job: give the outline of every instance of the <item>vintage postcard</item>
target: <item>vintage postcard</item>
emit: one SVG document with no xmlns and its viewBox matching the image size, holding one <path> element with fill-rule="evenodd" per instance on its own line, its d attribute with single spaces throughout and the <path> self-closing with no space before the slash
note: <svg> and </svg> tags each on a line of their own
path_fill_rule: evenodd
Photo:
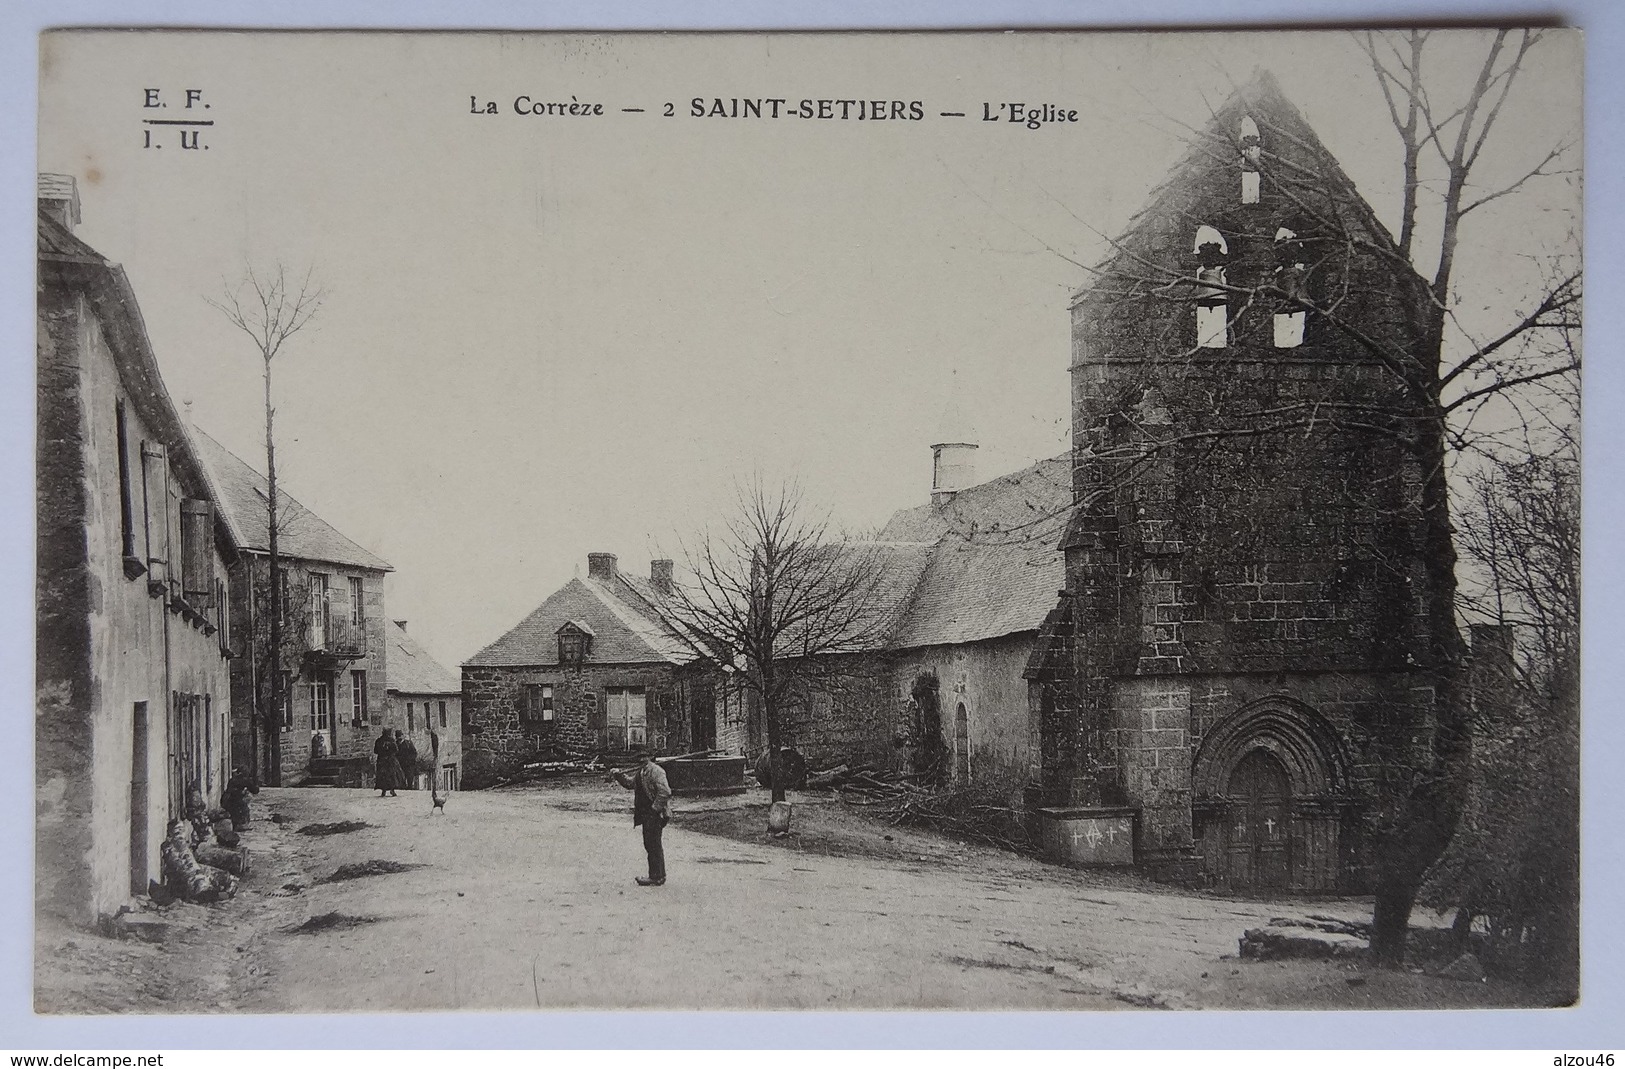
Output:
<svg viewBox="0 0 1625 1069">
<path fill-rule="evenodd" d="M 40 38 L 34 1008 L 48 1014 L 624 1009 L 1007 1010 L 1567 1007 L 1579 997 L 1579 421 L 1583 44 L 1575 30 L 1508 28 L 1246 33 L 566 34 L 54 30 Z"/>
</svg>

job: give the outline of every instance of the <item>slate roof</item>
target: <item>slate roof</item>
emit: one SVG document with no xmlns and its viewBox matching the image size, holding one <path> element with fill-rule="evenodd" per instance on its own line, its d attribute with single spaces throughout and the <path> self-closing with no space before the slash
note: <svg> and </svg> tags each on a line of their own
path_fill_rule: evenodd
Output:
<svg viewBox="0 0 1625 1069">
<path fill-rule="evenodd" d="M 830 548 L 854 560 L 871 557 L 878 565 L 879 581 L 873 606 L 875 627 L 886 635 L 879 646 L 895 649 L 979 641 L 1038 629 L 1064 585 L 1064 564 L 1056 539 L 1071 510 L 1069 458 L 1063 455 L 962 491 L 943 508 L 929 505 L 897 511 L 876 540 L 847 542 Z M 661 594 L 647 578 L 618 573 L 612 581 L 574 578 L 516 626 L 465 662 L 466 667 L 521 667 L 557 665 L 557 631 L 569 621 L 587 625 L 595 633 L 589 664 L 689 663 L 698 656 L 666 620 Z M 795 634 L 781 640 L 786 655 L 794 656 Z"/>
<path fill-rule="evenodd" d="M 1035 537 L 1056 537 L 1065 523 L 1072 504 L 1070 454 L 1064 454 L 960 491 L 941 507 L 929 503 L 895 512 L 878 536 L 879 540 L 903 542 L 934 542 L 950 532 L 970 541 L 1003 543 Z"/>
<path fill-rule="evenodd" d="M 557 665 L 558 661 L 557 632 L 566 622 L 588 624 L 594 635 L 588 662 L 592 664 L 684 664 L 697 658 L 695 653 L 661 617 L 656 607 L 658 596 L 652 587 L 624 575 L 608 581 L 577 577 L 555 592 L 515 627 L 464 663 L 469 667 L 530 666 Z"/>
<path fill-rule="evenodd" d="M 191 426 L 189 432 L 213 486 L 220 511 L 240 547 L 251 551 L 268 552 L 267 494 L 269 485 L 266 477 L 200 429 Z M 349 539 L 287 493 L 279 483 L 278 497 L 283 519 L 279 529 L 279 553 L 290 558 L 324 562 L 383 572 L 393 570 L 390 564 Z"/>
<path fill-rule="evenodd" d="M 887 564 L 898 572 L 897 587 L 908 586 L 887 644 L 896 649 L 974 642 L 1037 629 L 1054 606 L 1065 579 L 1063 554 L 1056 543 L 1071 511 L 1070 455 L 1060 455 L 961 491 L 942 506 L 929 504 L 897 511 L 882 531 L 879 538 L 918 543 L 918 559 Z"/>
<path fill-rule="evenodd" d="M 211 488 L 203 463 L 188 436 L 160 372 L 133 287 L 121 266 L 107 259 L 57 221 L 42 207 L 37 212 L 39 283 L 42 289 L 64 287 L 85 295 L 102 328 L 103 337 L 133 405 L 155 437 L 166 445 L 170 465 L 188 494 L 220 501 Z M 232 553 L 240 544 L 217 508 L 215 530 L 217 543 Z M 69 181 L 61 176 L 41 175 L 41 193 L 61 193 L 61 185 L 46 179 Z"/>
<path fill-rule="evenodd" d="M 895 649 L 966 643 L 1037 630 L 1053 607 L 1065 582 L 1063 557 L 1052 538 L 1030 539 L 1011 544 L 979 545 L 949 534 L 931 548 L 930 560 L 890 641 Z"/>
<path fill-rule="evenodd" d="M 449 695 L 461 693 L 460 676 L 436 662 L 399 622 L 391 622 L 387 628 L 389 644 L 386 657 L 388 669 L 387 689 L 392 692 L 407 694 Z"/>
</svg>

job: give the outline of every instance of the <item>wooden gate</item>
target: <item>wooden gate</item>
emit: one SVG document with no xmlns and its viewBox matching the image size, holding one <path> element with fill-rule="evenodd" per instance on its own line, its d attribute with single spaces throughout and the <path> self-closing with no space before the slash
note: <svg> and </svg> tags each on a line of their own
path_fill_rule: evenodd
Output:
<svg viewBox="0 0 1625 1069">
<path fill-rule="evenodd" d="M 1291 885 L 1291 863 L 1289 825 L 1291 809 L 1290 781 L 1286 770 L 1278 758 L 1265 749 L 1254 749 L 1243 758 L 1230 773 L 1227 792 L 1233 808 L 1226 844 L 1226 874 L 1232 886 L 1251 888 L 1284 888 Z"/>
</svg>

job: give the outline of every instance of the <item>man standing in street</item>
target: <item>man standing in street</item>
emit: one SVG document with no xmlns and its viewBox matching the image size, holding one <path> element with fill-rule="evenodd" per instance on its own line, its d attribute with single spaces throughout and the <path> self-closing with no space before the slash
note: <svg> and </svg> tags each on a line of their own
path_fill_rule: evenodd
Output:
<svg viewBox="0 0 1625 1069">
<path fill-rule="evenodd" d="M 663 829 L 669 821 L 671 792 L 663 769 L 653 761 L 649 751 L 641 750 L 635 755 L 638 766 L 630 771 L 612 773 L 612 777 L 623 787 L 634 791 L 634 826 L 641 826 L 648 863 L 648 876 L 635 879 L 639 886 L 662 886 L 666 881 L 662 836 Z"/>
</svg>

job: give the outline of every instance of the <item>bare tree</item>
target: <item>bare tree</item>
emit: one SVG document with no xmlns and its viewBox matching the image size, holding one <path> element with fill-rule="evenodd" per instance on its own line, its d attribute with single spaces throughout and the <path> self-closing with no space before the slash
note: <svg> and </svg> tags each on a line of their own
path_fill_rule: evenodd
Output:
<svg viewBox="0 0 1625 1069">
<path fill-rule="evenodd" d="M 1232 113 L 1191 137 L 1189 166 L 1241 168 L 1272 203 L 1287 206 L 1293 223 L 1278 230 L 1272 251 L 1228 249 L 1220 219 L 1172 219 L 1169 233 L 1197 234 L 1194 257 L 1120 239 L 1090 287 L 1092 301 L 1159 327 L 1129 326 L 1161 356 L 1114 380 L 1101 422 L 1075 444 L 1093 487 L 1078 503 L 1082 533 L 1110 524 L 1126 493 L 1143 503 L 1174 479 L 1236 521 L 1232 530 L 1208 533 L 1244 557 L 1248 542 L 1270 537 L 1254 505 L 1271 491 L 1229 445 L 1241 441 L 1324 465 L 1325 495 L 1332 506 L 1384 510 L 1416 531 L 1418 550 L 1408 560 L 1376 545 L 1367 554 L 1389 582 L 1412 584 L 1404 570 L 1419 567 L 1420 648 L 1434 680 L 1434 710 L 1424 757 L 1388 768 L 1374 862 L 1373 956 L 1388 967 L 1402 961 L 1409 915 L 1425 875 L 1452 839 L 1471 777 L 1471 714 L 1466 646 L 1457 624 L 1458 554 L 1452 516 L 1452 472 L 1464 458 L 1513 456 L 1545 422 L 1561 436 L 1563 402 L 1578 378 L 1581 280 L 1574 250 L 1556 252 L 1522 299 L 1508 293 L 1505 318 L 1486 330 L 1461 304 L 1465 223 L 1536 181 L 1558 174 L 1570 145 L 1561 140 L 1533 148 L 1523 166 L 1499 185 L 1481 187 L 1475 171 L 1541 32 L 1505 30 L 1488 34 L 1465 88 L 1445 86 L 1428 68 L 1430 33 L 1416 30 L 1355 38 L 1382 89 L 1400 146 L 1402 180 L 1397 238 L 1383 227 L 1307 129 L 1259 118 L 1251 131 Z M 1204 403 L 1170 400 L 1195 382 L 1214 345 L 1204 330 L 1236 332 L 1235 343 L 1279 347 L 1304 327 L 1342 346 L 1379 371 L 1370 389 L 1298 387 L 1260 397 L 1250 382 L 1203 379 Z M 1363 442 L 1409 457 L 1402 470 L 1383 470 Z M 1154 310 L 1171 305 L 1196 312 L 1196 343 L 1185 334 L 1186 318 Z"/>
<path fill-rule="evenodd" d="M 680 629 L 699 652 L 735 676 L 760 704 L 765 727 L 774 802 L 785 799 L 785 779 L 780 752 L 783 742 L 781 711 L 798 693 L 827 681 L 831 659 L 875 649 L 884 640 L 891 622 L 883 605 L 881 560 L 872 544 L 838 541 L 825 517 L 811 515 L 794 483 L 770 490 L 758 479 L 738 491 L 735 511 L 718 532 L 706 534 L 684 553 L 688 576 L 675 585 L 668 606 Z"/>
<path fill-rule="evenodd" d="M 275 719 L 282 706 L 283 607 L 281 601 L 279 536 L 280 520 L 275 455 L 272 363 L 290 340 L 318 314 L 324 297 L 320 288 L 313 283 L 313 269 L 295 283 L 290 283 L 285 266 L 278 262 L 271 273 L 261 274 L 249 265 L 236 285 L 227 284 L 220 299 L 205 299 L 251 340 L 262 362 L 264 391 L 269 587 L 267 682 L 256 686 L 256 692 L 266 694 L 267 701 L 252 711 L 250 735 L 256 782 L 261 771 L 257 748 L 260 731 L 264 731 L 272 784 L 280 783 L 280 732 Z"/>
<path fill-rule="evenodd" d="M 1429 875 L 1422 897 L 1428 904 L 1457 910 L 1457 930 L 1465 949 L 1475 917 L 1484 921 L 1483 952 L 1490 969 L 1557 986 L 1558 1001 L 1569 1002 L 1577 995 L 1579 888 L 1579 467 L 1577 450 L 1569 442 L 1560 450 L 1475 471 L 1457 504 L 1458 541 L 1468 567 L 1463 584 L 1465 613 L 1474 623 L 1474 774 L 1455 839 Z"/>
</svg>

